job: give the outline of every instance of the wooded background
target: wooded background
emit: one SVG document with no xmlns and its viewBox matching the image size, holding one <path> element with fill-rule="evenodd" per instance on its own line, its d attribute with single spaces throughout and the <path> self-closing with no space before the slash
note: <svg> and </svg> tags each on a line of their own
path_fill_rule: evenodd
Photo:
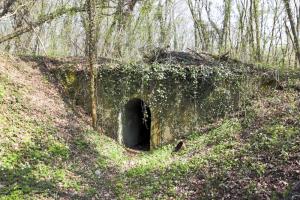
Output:
<svg viewBox="0 0 300 200">
<path fill-rule="evenodd" d="M 220 55 L 229 52 L 230 57 L 246 62 L 259 63 L 284 68 L 290 67 L 294 68 L 299 66 L 300 58 L 299 38 L 300 34 L 300 4 L 299 0 L 166 0 L 95 0 L 95 7 L 96 12 L 94 25 L 97 56 L 107 57 L 127 61 L 136 61 L 142 59 L 142 54 L 156 47 L 179 51 L 194 50 L 198 52 L 207 52 Z M 86 56 L 88 52 L 86 37 L 89 31 L 88 8 L 86 1 L 64 0 L 0 0 L 0 48 L 12 53 L 57 56 Z"/>
</svg>

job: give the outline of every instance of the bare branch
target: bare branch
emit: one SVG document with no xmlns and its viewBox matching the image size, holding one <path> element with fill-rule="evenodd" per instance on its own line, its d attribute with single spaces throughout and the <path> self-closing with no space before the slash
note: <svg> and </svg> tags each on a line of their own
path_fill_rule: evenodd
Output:
<svg viewBox="0 0 300 200">
<path fill-rule="evenodd" d="M 23 34 L 31 31 L 33 27 L 34 28 L 40 26 L 47 22 L 49 22 L 63 15 L 68 14 L 72 14 L 86 11 L 86 8 L 78 7 L 72 7 L 70 8 L 62 7 L 47 15 L 44 15 L 38 18 L 40 19 L 35 22 L 33 22 L 32 21 L 31 26 L 21 27 L 17 29 L 12 33 L 9 34 L 2 37 L 0 37 L 0 44 L 7 41 L 19 36 Z"/>
<path fill-rule="evenodd" d="M 6 13 L 5 15 L 0 15 L 0 20 L 2 20 L 8 18 L 17 14 L 21 8 L 28 6 L 27 5 L 31 3 L 32 2 L 28 2 L 26 3 L 21 5 L 17 7 L 14 11 L 15 12 L 9 13 L 11 14 Z"/>
<path fill-rule="evenodd" d="M 1 17 L 7 14 L 10 10 L 10 9 L 14 4 L 17 0 L 6 0 L 8 1 L 4 1 L 3 4 L 2 13 L 1 11 L 0 17 Z"/>
</svg>

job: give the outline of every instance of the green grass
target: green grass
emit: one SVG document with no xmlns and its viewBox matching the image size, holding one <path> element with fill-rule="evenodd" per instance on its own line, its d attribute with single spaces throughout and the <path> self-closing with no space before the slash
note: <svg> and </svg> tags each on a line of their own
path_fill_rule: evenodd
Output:
<svg viewBox="0 0 300 200">
<path fill-rule="evenodd" d="M 4 112 L 0 112 L 0 119 L 1 123 L 0 128 L 1 147 L 0 154 L 0 182 L 1 186 L 0 191 L 0 199 L 39 199 L 43 196 L 51 197 L 55 192 L 67 190 L 71 189 L 77 191 L 82 190 L 81 179 L 74 179 L 74 169 L 68 165 L 70 154 L 69 146 L 57 136 L 57 130 L 46 116 L 44 120 L 40 121 L 33 117 L 24 115 L 29 108 L 23 98 L 23 94 L 28 88 L 17 86 L 6 77 L 0 76 L 0 94 L 1 100 L 0 109 Z"/>
</svg>

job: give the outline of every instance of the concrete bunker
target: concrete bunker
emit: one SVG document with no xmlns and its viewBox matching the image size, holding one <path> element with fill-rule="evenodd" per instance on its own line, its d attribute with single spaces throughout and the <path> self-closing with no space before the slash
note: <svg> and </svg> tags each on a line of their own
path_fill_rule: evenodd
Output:
<svg viewBox="0 0 300 200">
<path fill-rule="evenodd" d="M 130 148 L 139 150 L 143 150 L 147 151 L 150 150 L 151 127 L 151 114 L 149 106 L 147 106 L 143 100 L 136 98 L 129 100 L 126 104 L 124 108 L 122 120 L 122 124 L 123 128 L 122 134 L 123 142 L 125 146 Z"/>
<path fill-rule="evenodd" d="M 248 102 L 248 97 L 255 92 L 253 85 L 261 80 L 251 76 L 259 71 L 253 71 L 251 66 L 246 67 L 237 63 L 226 63 L 214 62 L 201 64 L 202 61 L 199 61 L 201 65 L 188 65 L 184 63 L 180 65 L 170 63 L 140 64 L 135 65 L 119 63 L 104 64 L 98 72 L 97 79 L 101 83 L 97 89 L 98 113 L 99 111 L 98 123 L 106 134 L 112 138 L 117 140 L 118 143 L 130 148 L 145 149 L 154 149 L 170 142 L 177 138 L 186 136 L 191 133 L 199 132 L 206 126 L 215 120 L 227 115 L 229 113 L 240 111 L 243 105 Z M 79 105 L 83 105 L 87 112 L 90 112 L 90 106 L 87 101 L 90 98 L 88 85 L 89 81 L 87 71 L 67 66 L 73 66 L 73 62 L 65 66 L 51 69 L 56 77 L 61 80 L 69 95 L 71 100 Z"/>
</svg>

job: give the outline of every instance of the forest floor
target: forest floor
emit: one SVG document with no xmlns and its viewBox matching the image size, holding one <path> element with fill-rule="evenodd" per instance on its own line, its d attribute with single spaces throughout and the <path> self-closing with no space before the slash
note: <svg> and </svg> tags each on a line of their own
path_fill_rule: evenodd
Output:
<svg viewBox="0 0 300 200">
<path fill-rule="evenodd" d="M 242 117 L 228 118 L 219 121 L 211 128 L 199 133 L 193 133 L 184 140 L 185 147 L 177 153 L 172 152 L 176 143 L 170 144 L 149 152 L 132 153 L 128 151 L 111 139 L 91 130 L 89 123 L 89 117 L 79 108 L 71 106 L 48 75 L 36 63 L 24 62 L 18 58 L 5 54 L 0 55 L 0 199 L 185 199 L 284 199 L 295 183 L 300 180 L 300 94 L 292 89 L 267 91 L 263 96 L 258 95 L 254 98 Z"/>
</svg>

